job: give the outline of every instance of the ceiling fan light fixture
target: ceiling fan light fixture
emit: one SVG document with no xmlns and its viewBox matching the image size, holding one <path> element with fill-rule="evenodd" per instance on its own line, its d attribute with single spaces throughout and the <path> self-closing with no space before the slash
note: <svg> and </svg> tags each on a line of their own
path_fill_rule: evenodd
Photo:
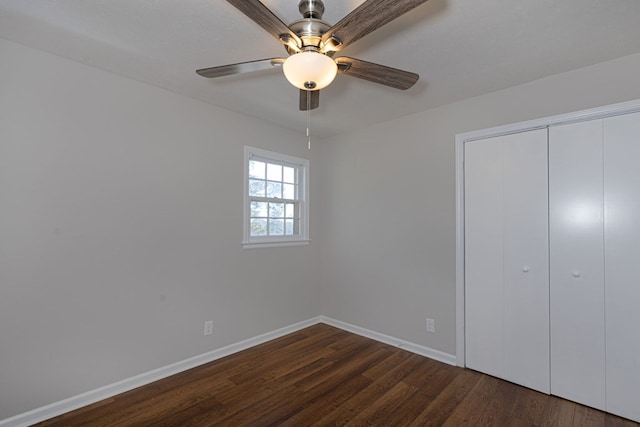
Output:
<svg viewBox="0 0 640 427">
<path fill-rule="evenodd" d="M 328 86 L 334 79 L 337 73 L 337 66 L 334 60 L 323 54 L 311 51 L 307 51 L 294 54 L 288 57 L 282 66 L 284 74 L 288 81 L 294 86 L 300 89 L 307 90 L 319 90 Z"/>
</svg>

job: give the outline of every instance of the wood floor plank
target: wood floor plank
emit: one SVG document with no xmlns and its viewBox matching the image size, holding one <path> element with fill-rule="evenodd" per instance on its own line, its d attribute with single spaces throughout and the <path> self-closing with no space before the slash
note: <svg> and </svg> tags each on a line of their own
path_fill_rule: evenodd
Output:
<svg viewBox="0 0 640 427">
<path fill-rule="evenodd" d="M 575 412 L 576 404 L 573 402 L 558 398 L 559 399 L 549 399 L 549 403 L 545 419 L 541 425 L 545 427 L 550 426 L 572 426 Z"/>
<path fill-rule="evenodd" d="M 516 419 L 518 414 L 514 410 L 516 403 L 515 393 L 518 386 L 512 383 L 500 380 L 497 385 L 496 390 L 493 396 L 489 401 L 479 419 L 479 425 L 484 425 L 488 426 L 505 424 L 510 422 L 510 420 Z"/>
<path fill-rule="evenodd" d="M 495 393 L 499 382 L 497 378 L 486 375 L 479 374 L 479 379 L 468 395 L 455 409 L 447 419 L 443 425 L 448 427 L 465 426 L 477 426 L 481 416 L 488 403 Z"/>
<path fill-rule="evenodd" d="M 152 425 L 155 427 L 163 427 L 180 426 L 185 427 L 189 425 L 195 425 L 203 426 L 201 422 L 194 423 L 194 418 L 203 413 L 207 413 L 210 417 L 214 412 L 218 414 L 224 411 L 224 405 L 212 397 L 208 397 L 199 400 L 190 405 L 186 405 L 182 408 L 174 407 L 169 411 L 155 413 L 154 417 L 148 416 L 143 416 L 140 420 L 133 422 L 127 422 L 127 427 L 146 427 Z M 120 419 L 117 423 L 123 423 Z"/>
<path fill-rule="evenodd" d="M 466 370 L 460 370 L 448 386 L 443 389 L 439 394 L 409 425 L 414 427 L 435 426 L 439 426 L 443 425 L 454 410 L 464 399 L 479 380 L 479 376 L 474 372 Z"/>
<path fill-rule="evenodd" d="M 309 425 L 315 421 L 321 419 L 326 413 L 339 408 L 346 401 L 355 395 L 362 395 L 362 393 L 372 382 L 372 380 L 363 376 L 356 376 L 343 384 L 330 390 L 319 396 L 304 403 L 300 411 L 290 417 L 279 420 L 278 426 L 283 427 L 298 427 L 302 425 Z M 326 423 L 320 425 L 330 425 Z M 338 412 L 342 412 L 341 408 Z M 310 424 L 309 420 L 312 420 Z"/>
<path fill-rule="evenodd" d="M 350 426 L 379 425 L 383 425 L 386 418 L 405 400 L 409 398 L 417 392 L 416 388 L 407 384 L 399 381 L 397 384 L 373 402 L 365 409 L 356 415 L 350 422 L 345 425 Z"/>
<path fill-rule="evenodd" d="M 323 386 L 325 387 L 338 385 L 339 382 L 352 375 L 359 375 L 371 366 L 390 355 L 390 351 L 382 345 L 367 343 L 356 353 L 349 353 L 348 357 L 343 359 L 335 360 L 333 365 L 324 372 L 319 372 L 303 379 L 296 384 L 302 391 L 307 391 L 316 387 Z"/>
<path fill-rule="evenodd" d="M 325 330 L 282 348 L 276 349 L 267 354 L 254 359 L 251 369 L 244 368 L 236 373 L 227 372 L 226 374 L 230 380 L 238 384 L 251 382 L 255 380 L 256 375 L 271 373 L 284 372 L 297 369 L 297 367 L 306 362 L 312 362 L 321 358 L 327 358 L 329 354 L 335 352 L 330 346 L 334 342 L 341 339 L 345 334 L 337 333 L 337 331 Z"/>
<path fill-rule="evenodd" d="M 460 368 L 455 367 L 437 362 L 433 360 L 428 359 L 421 365 L 407 378 L 403 381 L 421 390 L 430 400 L 435 399 L 441 393 L 443 389 L 449 385 L 457 375 Z"/>
<path fill-rule="evenodd" d="M 388 364 L 389 360 L 398 360 L 397 353 L 391 356 L 363 372 L 369 378 L 373 372 L 377 372 L 377 367 L 382 366 L 387 367 L 388 371 L 374 381 L 366 388 L 355 394 L 352 394 L 333 410 L 325 411 L 323 416 L 317 418 L 313 425 L 344 425 L 348 423 L 359 414 L 364 411 L 375 402 L 378 398 L 386 393 L 403 379 L 407 375 L 412 372 L 415 365 L 424 362 L 424 358 L 416 355 L 403 355 L 403 361 L 393 366 Z"/>
<path fill-rule="evenodd" d="M 261 401 L 276 395 L 282 398 L 286 390 L 292 389 L 295 383 L 308 376 L 327 369 L 333 365 L 332 361 L 321 360 L 301 368 L 283 377 L 265 384 L 253 384 L 246 386 L 238 386 L 223 395 L 219 395 L 218 399 L 224 403 L 225 407 L 224 413 L 218 416 L 218 420 L 224 420 L 235 415 L 236 413 L 241 412 Z M 297 386 L 294 390 L 297 396 L 298 393 Z M 211 420 L 211 417 L 206 418 Z"/>
<path fill-rule="evenodd" d="M 259 423 L 267 425 L 283 418 L 287 415 L 291 416 L 302 409 L 305 401 L 313 400 L 333 390 L 337 387 L 343 387 L 348 380 L 353 377 L 353 373 L 366 369 L 370 366 L 388 355 L 389 350 L 374 342 L 368 342 L 366 346 L 361 350 L 362 354 L 358 357 L 348 357 L 347 362 L 341 365 L 337 360 L 331 367 L 331 375 L 322 374 L 319 370 L 317 374 L 311 375 L 307 378 L 316 377 L 316 381 L 306 381 L 306 378 L 296 383 L 294 388 L 285 390 L 280 396 L 273 394 L 249 407 L 242 410 L 225 420 L 228 425 L 255 425 L 258 421 L 255 416 L 258 412 L 264 414 Z M 283 396 L 288 396 L 282 405 L 277 405 L 278 399 L 282 400 Z M 269 408 L 268 412 L 260 409 L 264 407 Z M 372 352 L 367 352 L 371 348 L 378 348 Z M 292 406 L 298 411 L 289 410 Z"/>
<path fill-rule="evenodd" d="M 630 420 L 625 419 L 612 414 L 605 414 L 605 427 L 634 427 L 638 425 Z"/>
<path fill-rule="evenodd" d="M 518 417 L 536 425 L 541 425 L 544 421 L 547 413 L 549 402 L 548 395 L 526 388 L 517 386 L 515 392 L 515 404 L 513 408 L 513 413 L 517 414 Z"/>
<path fill-rule="evenodd" d="M 605 427 L 605 414 L 602 412 L 595 409 L 580 405 L 576 407 L 574 418 L 573 426 L 578 427 Z"/>
<path fill-rule="evenodd" d="M 57 427 L 138 426 L 194 427 L 211 426 L 358 426 L 370 425 L 393 426 L 559 426 L 640 427 L 640 424 L 554 397 L 542 394 L 477 372 L 448 365 L 357 335 L 323 324 L 318 324 L 218 360 L 110 398 L 46 421 L 37 425 Z"/>
<path fill-rule="evenodd" d="M 407 352 L 393 352 L 390 356 L 379 363 L 364 371 L 362 375 L 373 380 L 377 380 L 386 375 L 396 367 L 404 362 L 412 356 L 417 356 Z"/>
</svg>

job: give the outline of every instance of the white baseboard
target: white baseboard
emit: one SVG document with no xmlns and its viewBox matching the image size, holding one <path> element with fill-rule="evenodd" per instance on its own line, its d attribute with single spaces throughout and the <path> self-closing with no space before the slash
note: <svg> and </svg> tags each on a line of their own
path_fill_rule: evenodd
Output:
<svg viewBox="0 0 640 427">
<path fill-rule="evenodd" d="M 233 344 L 172 364 L 75 396 L 5 419 L 0 421 L 0 427 L 26 427 L 113 396 L 210 362 L 280 337 L 321 322 L 320 317 L 316 317 L 300 322 Z"/>
<path fill-rule="evenodd" d="M 456 356 L 451 354 L 447 353 L 390 336 L 337 320 L 320 315 L 320 322 L 369 338 L 373 339 L 380 342 L 398 347 L 411 352 L 451 365 L 456 365 Z"/>
<path fill-rule="evenodd" d="M 209 352 L 132 377 L 106 386 L 17 415 L 0 421 L 0 427 L 27 427 L 33 424 L 43 421 L 133 389 L 216 360 L 319 323 L 323 323 L 369 338 L 451 365 L 456 365 L 456 356 L 376 332 L 347 323 L 323 316 L 319 316 L 300 322 Z"/>
</svg>

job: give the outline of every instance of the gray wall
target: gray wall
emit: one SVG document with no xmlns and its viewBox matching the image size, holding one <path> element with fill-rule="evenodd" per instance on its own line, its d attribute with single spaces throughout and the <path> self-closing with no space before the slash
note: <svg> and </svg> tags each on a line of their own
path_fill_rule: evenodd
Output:
<svg viewBox="0 0 640 427">
<path fill-rule="evenodd" d="M 311 246 L 242 250 L 243 145 L 247 144 L 310 159 L 312 195 L 319 194 L 317 153 L 307 150 L 304 133 L 294 133 L 175 94 L 12 43 L 0 40 L 0 271 L 0 420 L 5 418 L 319 315 L 319 230 L 312 204 Z M 214 320 L 214 335 L 203 337 L 203 321 Z"/>
<path fill-rule="evenodd" d="M 454 138 L 457 133 L 475 130 L 640 98 L 640 54 L 637 54 L 449 105 L 323 141 L 322 154 L 322 229 L 323 315 L 448 353 L 455 354 L 455 191 Z M 436 333 L 427 333 L 425 324 L 426 317 L 435 319 Z"/>
</svg>

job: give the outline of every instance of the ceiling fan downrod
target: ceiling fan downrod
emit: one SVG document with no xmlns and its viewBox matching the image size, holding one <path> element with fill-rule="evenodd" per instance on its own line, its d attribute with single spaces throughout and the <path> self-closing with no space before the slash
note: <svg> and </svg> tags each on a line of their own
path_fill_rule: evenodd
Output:
<svg viewBox="0 0 640 427">
<path fill-rule="evenodd" d="M 300 0 L 298 7 L 300 12 L 304 18 L 309 18 L 321 20 L 325 10 L 322 0 Z"/>
</svg>

